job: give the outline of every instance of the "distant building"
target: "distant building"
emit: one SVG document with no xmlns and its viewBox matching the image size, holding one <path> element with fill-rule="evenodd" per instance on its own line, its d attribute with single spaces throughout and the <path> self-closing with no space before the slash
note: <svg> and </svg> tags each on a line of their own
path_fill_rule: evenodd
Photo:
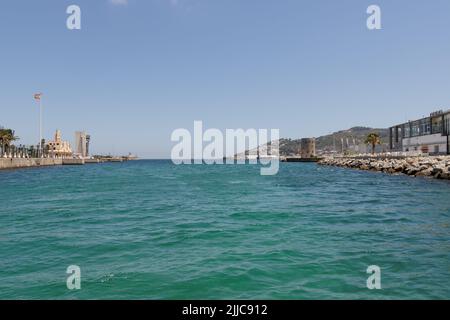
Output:
<svg viewBox="0 0 450 320">
<path fill-rule="evenodd" d="M 45 144 L 45 147 L 46 151 L 50 157 L 55 157 L 59 158 L 68 157 L 72 156 L 72 150 L 70 144 L 66 141 L 62 141 L 61 136 L 61 131 L 57 129 L 54 137 L 54 141 L 49 141 L 49 142 Z"/>
<path fill-rule="evenodd" d="M 77 131 L 76 133 L 75 131 L 75 154 L 81 158 L 85 158 L 89 156 L 90 135 L 87 135 L 86 132 Z"/>
<path fill-rule="evenodd" d="M 417 120 L 397 125 L 390 128 L 389 133 L 389 146 L 391 151 L 414 152 L 433 154 L 450 154 L 450 146 L 449 142 L 450 128 L 450 110 L 445 111 L 439 111 L 431 113 L 430 116 Z"/>
<path fill-rule="evenodd" d="M 86 135 L 86 156 L 88 157 L 90 153 L 89 151 L 90 141 L 91 138 L 90 135 Z"/>
<path fill-rule="evenodd" d="M 314 158 L 316 155 L 316 147 L 315 138 L 303 138 L 302 140 L 301 138 L 300 150 L 300 154 L 301 158 Z"/>
<path fill-rule="evenodd" d="M 367 153 L 371 151 L 371 149 L 367 144 L 361 143 L 356 143 L 355 141 L 355 144 L 349 145 L 344 151 L 344 152 L 346 151 L 352 153 Z M 382 148 L 381 147 L 381 146 L 376 146 L 376 151 Z"/>
</svg>

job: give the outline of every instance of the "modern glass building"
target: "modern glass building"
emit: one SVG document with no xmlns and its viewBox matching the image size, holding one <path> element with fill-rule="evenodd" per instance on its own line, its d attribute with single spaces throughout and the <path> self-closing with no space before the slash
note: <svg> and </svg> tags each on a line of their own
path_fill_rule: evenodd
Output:
<svg viewBox="0 0 450 320">
<path fill-rule="evenodd" d="M 414 152 L 433 154 L 450 154 L 450 146 L 449 142 L 450 128 L 450 110 L 445 111 L 439 111 L 431 113 L 430 116 L 418 120 L 412 121 L 391 127 L 389 131 L 389 145 L 391 151 Z"/>
</svg>

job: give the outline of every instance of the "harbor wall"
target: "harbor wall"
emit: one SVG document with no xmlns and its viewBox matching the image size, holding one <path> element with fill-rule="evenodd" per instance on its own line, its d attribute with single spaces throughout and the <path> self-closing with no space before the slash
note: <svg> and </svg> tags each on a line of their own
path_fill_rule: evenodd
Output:
<svg viewBox="0 0 450 320">
<path fill-rule="evenodd" d="M 85 164 L 85 160 L 83 159 L 63 159 L 62 162 L 63 165 L 83 165 Z"/>
<path fill-rule="evenodd" d="M 62 165 L 62 159 L 39 158 L 28 158 L 30 159 L 22 158 L 0 158 L 0 169 L 8 169 L 21 168 L 32 167 L 47 166 Z"/>
</svg>

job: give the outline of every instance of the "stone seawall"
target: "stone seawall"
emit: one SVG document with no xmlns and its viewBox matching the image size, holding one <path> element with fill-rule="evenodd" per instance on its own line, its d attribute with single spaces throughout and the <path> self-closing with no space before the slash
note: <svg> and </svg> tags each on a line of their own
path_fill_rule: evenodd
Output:
<svg viewBox="0 0 450 320">
<path fill-rule="evenodd" d="M 338 158 L 327 158 L 323 159 L 318 162 L 321 165 L 326 165 L 351 168 L 365 170 L 378 171 L 393 174 L 400 174 L 400 173 L 412 176 L 419 176 L 450 180 L 450 156 L 428 156 L 426 157 L 420 157 L 392 158 L 352 158 L 348 157 Z"/>
<path fill-rule="evenodd" d="M 62 159 L 37 158 L 32 158 L 28 159 L 22 158 L 0 158 L 0 169 L 8 169 L 21 168 L 32 167 L 47 166 L 62 165 Z"/>
<path fill-rule="evenodd" d="M 62 164 L 65 165 L 83 165 L 85 164 L 85 160 L 83 159 L 63 159 Z"/>
</svg>

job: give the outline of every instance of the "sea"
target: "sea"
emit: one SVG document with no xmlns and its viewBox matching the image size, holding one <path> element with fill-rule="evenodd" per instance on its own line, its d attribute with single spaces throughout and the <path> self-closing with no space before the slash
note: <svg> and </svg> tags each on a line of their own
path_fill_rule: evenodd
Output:
<svg viewBox="0 0 450 320">
<path fill-rule="evenodd" d="M 281 163 L 279 173 L 273 176 L 260 176 L 260 165 L 175 165 L 169 160 L 139 160 L 130 162 L 32 168 L 0 171 L 0 299 L 334 299 L 450 299 L 450 183 L 446 181 L 322 166 L 312 163 Z M 370 266 L 377 266 L 380 289 L 369 289 L 367 281 L 373 275 Z M 79 289 L 73 288 L 71 265 L 79 269 Z"/>
</svg>

